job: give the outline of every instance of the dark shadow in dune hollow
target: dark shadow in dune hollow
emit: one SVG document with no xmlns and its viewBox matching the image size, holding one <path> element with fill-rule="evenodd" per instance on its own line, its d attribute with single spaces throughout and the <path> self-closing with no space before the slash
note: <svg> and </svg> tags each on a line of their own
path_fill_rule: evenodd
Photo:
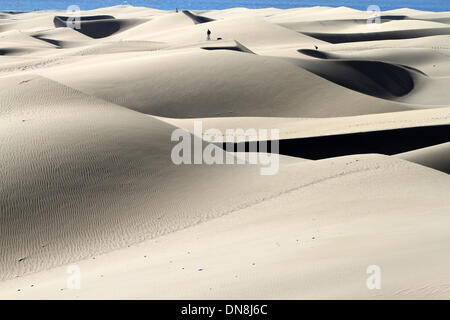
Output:
<svg viewBox="0 0 450 320">
<path fill-rule="evenodd" d="M 29 13 L 26 11 L 7 11 L 1 10 L 0 13 L 11 15 L 15 15 L 20 14 Z"/>
<path fill-rule="evenodd" d="M 244 51 L 237 47 L 231 46 L 226 46 L 220 47 L 220 46 L 218 47 L 202 47 L 201 49 L 212 51 L 217 50 L 226 50 L 233 51 L 244 52 Z"/>
<path fill-rule="evenodd" d="M 117 32 L 121 29 L 121 22 L 117 20 L 112 16 L 104 15 L 97 16 L 92 16 L 80 17 L 80 28 L 75 30 L 85 35 L 95 39 L 107 37 Z M 56 28 L 63 27 L 68 27 L 68 23 L 69 19 L 74 17 L 58 16 L 54 16 L 54 24 Z"/>
<path fill-rule="evenodd" d="M 22 50 L 11 48 L 3 48 L 1 49 L 0 50 L 0 56 L 12 54 L 20 52 Z"/>
<path fill-rule="evenodd" d="M 298 52 L 304 54 L 304 55 L 320 59 L 333 59 L 334 56 L 326 52 L 318 50 L 306 49 L 299 49 Z"/>
<path fill-rule="evenodd" d="M 183 10 L 182 13 L 189 17 L 195 24 L 199 24 L 206 23 L 210 22 L 215 21 L 214 19 L 202 16 L 196 15 L 187 10 Z"/>
<path fill-rule="evenodd" d="M 417 38 L 434 36 L 439 35 L 450 35 L 450 28 L 430 28 L 426 29 L 405 30 L 391 31 L 378 32 L 364 33 L 350 33 L 344 34 L 328 33 L 300 32 L 305 35 L 324 41 L 335 44 L 342 43 L 355 42 L 370 41 L 389 40 L 410 39 Z"/>
<path fill-rule="evenodd" d="M 213 46 L 201 47 L 201 49 L 213 51 L 216 50 L 225 50 L 242 52 L 246 53 L 255 54 L 255 53 L 237 41 L 235 41 L 236 45 L 234 46 Z"/>
<path fill-rule="evenodd" d="M 414 78 L 420 76 L 425 76 L 425 74 L 419 70 L 405 66 L 388 63 L 380 61 L 363 60 L 331 59 L 329 55 L 323 52 L 313 53 L 313 49 L 306 52 L 310 56 L 314 55 L 320 59 L 316 60 L 301 60 L 293 61 L 295 64 L 323 78 L 333 82 L 339 85 L 358 92 L 383 99 L 393 99 L 404 96 L 411 92 L 415 87 Z M 305 54 L 305 50 L 298 51 Z"/>
<path fill-rule="evenodd" d="M 61 48 L 63 43 L 63 41 L 52 39 L 42 37 L 38 35 L 32 36 L 37 39 L 51 44 L 59 48 Z"/>
<path fill-rule="evenodd" d="M 299 49 L 298 52 L 307 56 L 325 60 L 328 59 L 333 60 L 331 59 L 338 60 L 347 61 L 351 61 L 350 59 L 334 54 L 323 51 L 310 49 Z M 416 72 L 426 76 L 426 74 L 422 71 L 416 68 L 404 65 L 403 65 L 398 64 L 399 67 L 408 69 L 408 70 Z M 379 62 L 389 64 L 388 62 L 373 60 L 372 61 L 375 62 Z M 358 60 L 361 61 L 369 61 L 371 60 Z M 355 61 L 359 61 L 357 60 L 355 59 Z"/>
<path fill-rule="evenodd" d="M 357 154 L 366 154 L 375 153 L 387 155 L 392 155 L 423 148 L 443 143 L 450 142 L 450 125 L 438 125 L 434 126 L 415 127 L 355 133 L 323 136 L 303 138 L 279 140 L 279 154 L 289 156 L 315 160 Z M 245 146 L 245 152 L 250 152 L 250 142 L 244 142 L 242 143 L 230 143 L 228 147 L 226 143 L 217 143 L 215 144 L 226 150 L 242 150 Z M 267 152 L 271 153 L 271 139 L 267 145 Z"/>
</svg>

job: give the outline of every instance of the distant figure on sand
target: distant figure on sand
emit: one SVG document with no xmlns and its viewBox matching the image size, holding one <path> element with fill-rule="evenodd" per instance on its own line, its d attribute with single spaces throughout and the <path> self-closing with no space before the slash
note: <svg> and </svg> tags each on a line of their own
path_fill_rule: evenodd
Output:
<svg viewBox="0 0 450 320">
<path fill-rule="evenodd" d="M 207 39 L 205 40 L 209 41 L 211 38 L 211 32 L 208 28 L 207 33 Z"/>
<path fill-rule="evenodd" d="M 177 7 L 176 9 L 176 13 L 178 13 L 179 12 Z"/>
</svg>

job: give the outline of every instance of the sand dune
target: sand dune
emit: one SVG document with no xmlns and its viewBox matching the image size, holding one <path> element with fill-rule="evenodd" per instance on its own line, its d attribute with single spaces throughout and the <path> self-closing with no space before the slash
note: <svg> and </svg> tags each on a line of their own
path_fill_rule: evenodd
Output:
<svg viewBox="0 0 450 320">
<path fill-rule="evenodd" d="M 112 39 L 117 38 L 130 41 L 131 40 L 151 40 L 152 36 L 163 32 L 168 32 L 176 30 L 185 27 L 189 27 L 195 24 L 194 21 L 184 14 L 167 14 L 165 15 L 157 16 L 144 23 L 124 32 L 117 35 L 111 37 Z"/>
<path fill-rule="evenodd" d="M 362 157 L 349 157 L 318 161 L 311 166 L 305 162 L 290 167 L 289 171 L 301 170 L 299 187 L 269 200 L 261 202 L 232 214 L 159 238 L 77 263 L 83 275 L 80 291 L 65 289 L 67 273 L 63 267 L 4 282 L 0 296 L 4 298 L 39 298 L 43 296 L 56 299 L 99 298 L 220 298 L 224 299 L 249 298 L 336 298 L 385 299 L 448 298 L 448 274 L 441 267 L 449 263 L 448 258 L 441 250 L 447 250 L 448 242 L 447 228 L 449 203 L 447 199 L 448 175 L 403 161 L 371 155 Z M 375 292 L 365 287 L 367 265 L 380 264 L 389 285 Z M 409 203 L 405 206 L 405 197 Z"/>
<path fill-rule="evenodd" d="M 278 128 L 280 139 L 286 139 L 305 138 L 323 136 L 330 136 L 336 134 L 348 134 L 381 130 L 395 130 L 395 129 L 444 125 L 448 124 L 450 117 L 450 110 L 447 108 L 436 108 L 410 111 L 345 117 L 309 118 L 256 117 L 227 117 L 184 119 L 158 117 L 154 117 L 173 126 L 181 128 L 193 134 L 195 121 L 200 120 L 204 130 L 215 128 L 223 132 L 230 128 L 238 122 L 241 129 L 247 130 L 251 128 L 258 129 L 262 129 L 271 127 Z M 247 137 L 245 141 L 252 141 L 253 139 Z"/>
<path fill-rule="evenodd" d="M 75 69 L 64 66 L 43 70 L 41 74 L 91 95 L 149 114 L 166 117 L 185 118 L 228 116 L 273 116 L 273 105 L 278 104 L 276 116 L 299 117 L 345 116 L 362 114 L 411 110 L 410 106 L 388 100 L 380 100 L 342 87 L 311 73 L 287 60 L 281 58 L 265 57 L 227 50 L 203 50 L 195 47 L 190 49 L 174 50 L 165 55 L 151 54 L 117 57 L 123 67 L 119 69 L 113 67 L 116 62 L 106 61 L 97 57 L 92 57 L 92 64 Z M 202 87 L 202 91 L 193 91 L 187 83 Z M 332 104 L 323 100 L 324 95 L 334 98 Z M 157 77 L 158 81 L 150 81 Z M 141 88 L 136 91 L 131 88 Z M 216 63 L 219 58 L 221 63 Z"/>
<path fill-rule="evenodd" d="M 195 298 L 261 298 L 448 299 L 450 295 L 449 251 L 450 95 L 450 14 L 403 9 L 384 12 L 377 30 L 367 25 L 368 13 L 348 8 L 248 9 L 166 11 L 125 5 L 82 12 L 78 31 L 67 26 L 69 16 L 64 10 L 21 13 L 0 12 L 0 267 L 0 299 Z M 273 175 L 260 175 L 264 164 L 251 164 L 249 154 L 224 152 L 231 159 L 245 156 L 246 162 L 238 165 L 174 164 L 170 157 L 176 142 L 170 140 L 174 130 L 181 129 L 199 146 L 220 154 L 227 129 L 279 129 L 279 138 L 259 138 L 255 141 L 279 141 L 279 171 Z M 381 290 L 368 290 L 366 269 L 377 264 L 383 271 Z M 82 282 L 80 290 L 66 288 L 68 264 L 81 267 Z M 202 140 L 194 129 L 199 120 L 204 128 L 220 130 L 214 145 Z M 256 140 L 243 134 L 242 143 Z M 212 30 L 211 41 L 206 41 L 206 30 Z"/>
<path fill-rule="evenodd" d="M 385 40 L 393 38 L 398 39 L 404 38 L 406 39 L 415 37 L 420 34 L 416 30 L 428 30 L 422 35 L 432 34 L 432 29 L 439 33 L 443 32 L 446 34 L 444 30 L 448 29 L 448 25 L 444 19 L 438 20 L 426 19 L 422 20 L 402 15 L 380 15 L 378 25 L 368 30 L 367 23 L 368 25 L 367 17 L 351 19 L 313 20 L 306 19 L 301 21 L 296 20 L 296 22 L 271 20 L 281 26 L 300 32 L 311 32 L 314 37 L 324 38 L 333 43 L 349 42 L 368 41 Z"/>
<path fill-rule="evenodd" d="M 400 154 L 398 154 L 398 157 L 416 163 L 438 170 L 442 171 L 450 175 L 450 143 L 445 143 L 443 144 L 437 145 Z"/>
<path fill-rule="evenodd" d="M 145 237 L 155 237 L 235 210 L 240 207 L 280 191 L 277 187 L 270 191 L 263 185 L 264 178 L 254 166 L 175 166 L 170 160 L 171 147 L 170 138 L 173 127 L 145 115 L 92 98 L 74 90 L 40 77 L 12 77 L 3 81 L 2 132 L 10 132 L 14 136 L 3 134 L 1 151 L 3 167 L 1 232 L 2 262 L 2 279 L 83 258 L 139 241 Z M 254 182 L 245 194 L 237 186 L 235 175 L 242 177 L 247 175 Z M 23 103 L 20 109 L 7 107 L 20 94 Z M 186 207 L 184 203 L 174 204 L 173 198 L 189 198 L 193 205 Z M 279 174 L 279 187 L 288 188 L 290 184 Z M 224 191 L 236 200 L 232 202 L 220 196 Z M 217 181 L 229 185 L 219 188 L 214 187 Z M 190 180 L 199 179 L 193 190 Z M 196 190 L 197 195 L 188 195 Z M 101 210 L 105 215 L 96 215 Z M 59 106 L 64 100 L 64 108 Z M 17 159 L 19 152 L 23 157 Z"/>
</svg>

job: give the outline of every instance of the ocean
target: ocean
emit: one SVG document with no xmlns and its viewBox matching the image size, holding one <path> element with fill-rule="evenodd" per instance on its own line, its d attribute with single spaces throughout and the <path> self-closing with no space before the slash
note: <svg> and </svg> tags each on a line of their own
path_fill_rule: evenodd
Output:
<svg viewBox="0 0 450 320">
<path fill-rule="evenodd" d="M 86 10 L 123 4 L 128 4 L 136 6 L 143 6 L 160 9 L 168 10 L 172 10 L 176 8 L 183 9 L 196 9 L 200 10 L 213 9 L 223 9 L 235 7 L 259 8 L 274 7 L 284 9 L 288 8 L 318 6 L 327 6 L 334 7 L 345 6 L 361 10 L 366 10 L 369 5 L 378 5 L 382 11 L 406 7 L 414 9 L 430 11 L 450 11 L 450 0 L 339 0 L 299 0 L 295 1 L 289 0 L 187 0 L 152 0 L 154 1 L 136 0 L 123 1 L 119 0 L 0 0 L 0 10 L 5 11 L 13 10 L 18 11 L 28 11 L 54 9 L 59 9 L 63 10 L 67 8 L 71 5 L 78 5 L 82 10 Z"/>
</svg>

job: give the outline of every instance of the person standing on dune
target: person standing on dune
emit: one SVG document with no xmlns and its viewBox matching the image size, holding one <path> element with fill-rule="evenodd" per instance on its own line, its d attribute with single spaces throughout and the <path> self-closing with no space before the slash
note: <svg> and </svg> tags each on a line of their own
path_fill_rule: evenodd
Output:
<svg viewBox="0 0 450 320">
<path fill-rule="evenodd" d="M 208 28 L 207 33 L 207 39 L 205 40 L 209 41 L 211 38 L 211 32 Z"/>
</svg>

